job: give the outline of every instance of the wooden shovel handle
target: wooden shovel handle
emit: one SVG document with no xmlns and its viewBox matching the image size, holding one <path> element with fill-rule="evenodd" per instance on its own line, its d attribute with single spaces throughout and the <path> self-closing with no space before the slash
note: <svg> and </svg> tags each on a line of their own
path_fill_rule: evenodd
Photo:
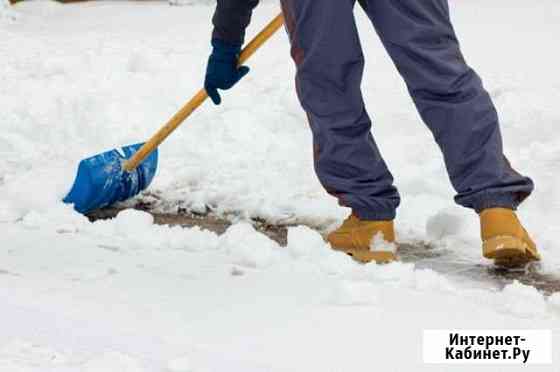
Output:
<svg viewBox="0 0 560 372">
<path fill-rule="evenodd" d="M 126 171 L 131 172 L 147 157 L 176 129 L 209 97 L 205 89 L 202 89 L 182 108 L 153 136 L 128 160 L 124 162 L 123 167 Z M 282 13 L 272 20 L 242 51 L 239 58 L 239 64 L 245 63 L 282 25 L 284 21 Z"/>
</svg>

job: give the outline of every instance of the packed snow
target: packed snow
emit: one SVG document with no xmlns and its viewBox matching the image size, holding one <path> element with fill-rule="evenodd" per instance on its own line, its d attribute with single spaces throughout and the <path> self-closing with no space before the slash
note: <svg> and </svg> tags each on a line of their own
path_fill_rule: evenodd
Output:
<svg viewBox="0 0 560 372">
<path fill-rule="evenodd" d="M 517 282 L 499 290 L 415 268 L 413 264 L 361 265 L 330 249 L 316 230 L 303 226 L 289 228 L 287 248 L 256 231 L 249 221 L 254 216 L 276 223 L 302 223 L 323 228 L 337 224 L 349 213 L 324 192 L 313 173 L 310 131 L 294 92 L 294 69 L 286 36 L 282 31 L 249 62 L 252 71 L 237 88 L 225 93 L 221 107 L 206 103 L 161 148 L 160 169 L 149 191 L 159 197 L 158 210 L 172 213 L 182 208 L 232 215 L 238 220 L 222 235 L 199 229 L 155 225 L 151 214 L 127 209 L 112 220 L 92 223 L 60 202 L 72 184 L 78 160 L 101 151 L 145 140 L 200 87 L 209 50 L 212 1 L 172 1 L 189 6 L 169 6 L 168 2 L 91 2 L 68 5 L 47 1 L 26 1 L 13 6 L 0 2 L 0 331 L 0 372 L 41 371 L 131 372 L 180 371 L 353 371 L 389 370 L 447 371 L 449 367 L 422 364 L 422 329 L 552 329 L 554 346 L 560 342 L 560 294 L 548 297 Z M 500 112 L 507 155 L 515 166 L 535 179 L 537 191 L 521 208 L 520 215 L 542 249 L 544 272 L 560 274 L 560 253 L 555 244 L 560 231 L 559 161 L 560 79 L 556 70 L 560 54 L 555 47 L 560 29 L 560 5 L 557 1 L 493 0 L 451 1 L 452 14 L 467 60 L 479 71 Z M 361 10 L 356 11 L 367 62 L 363 91 L 374 120 L 374 133 L 404 199 L 396 223 L 400 242 L 427 242 L 436 248 L 450 250 L 455 259 L 489 266 L 481 257 L 477 216 L 452 204 L 453 195 L 438 148 L 418 116 L 402 82 Z M 279 11 L 277 3 L 266 1 L 256 10 L 248 35 L 253 35 Z M 558 371 L 560 356 L 556 347 L 552 366 L 508 366 L 508 370 Z M 452 370 L 471 371 L 468 366 L 455 366 Z M 497 371 L 495 367 L 476 367 L 482 371 Z"/>
</svg>

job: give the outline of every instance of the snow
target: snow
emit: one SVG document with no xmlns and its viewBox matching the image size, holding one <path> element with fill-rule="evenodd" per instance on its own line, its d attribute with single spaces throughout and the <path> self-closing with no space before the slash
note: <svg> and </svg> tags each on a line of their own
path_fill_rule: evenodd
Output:
<svg viewBox="0 0 560 372">
<path fill-rule="evenodd" d="M 118 214 L 115 220 L 116 226 L 115 225 L 117 234 L 122 235 L 128 235 L 133 236 L 139 232 L 144 231 L 152 226 L 154 222 L 154 217 L 150 214 L 146 212 L 130 209 L 128 209 L 123 211 Z"/>
<path fill-rule="evenodd" d="M 287 250 L 294 259 L 312 259 L 313 255 L 325 251 L 326 244 L 320 234 L 306 226 L 296 226 L 288 229 L 288 239 L 289 243 L 287 247 Z"/>
<path fill-rule="evenodd" d="M 383 233 L 380 232 L 374 236 L 370 243 L 370 250 L 373 251 L 389 252 L 396 253 L 398 248 L 396 244 L 386 241 L 383 236 Z"/>
<path fill-rule="evenodd" d="M 442 209 L 428 218 L 426 225 L 426 235 L 431 240 L 440 240 L 446 237 L 450 237 L 454 235 L 459 235 L 465 228 L 465 221 L 461 214 L 454 208 L 450 208 L 448 209 Z"/>
<path fill-rule="evenodd" d="M 499 291 L 415 268 L 413 264 L 361 265 L 329 249 L 317 232 L 305 226 L 289 228 L 287 248 L 256 231 L 246 220 L 253 216 L 280 223 L 305 223 L 323 229 L 338 223 L 349 213 L 324 192 L 313 174 L 310 132 L 296 98 L 286 36 L 280 32 L 249 64 L 253 70 L 234 91 L 225 92 L 223 106 L 204 105 L 161 147 L 161 165 L 151 190 L 160 197 L 159 210 L 174 212 L 180 207 L 234 215 L 238 222 L 221 235 L 195 228 L 157 226 L 148 213 L 126 210 L 112 220 L 92 223 L 59 201 L 71 186 L 78 160 L 110 148 L 145 140 L 200 87 L 209 49 L 211 2 L 187 1 L 187 6 L 171 7 L 165 2 L 93 2 L 65 5 L 43 0 L 0 8 L 0 371 L 350 371 L 393 370 L 444 371 L 448 368 L 421 364 L 422 329 L 503 328 L 553 329 L 554 345 L 560 341 L 560 299 L 557 294 L 547 298 L 532 288 L 516 282 Z M 507 156 L 519 170 L 534 177 L 538 189 L 519 212 L 544 254 L 544 272 L 560 272 L 560 252 L 556 246 L 560 208 L 559 141 L 558 137 L 560 82 L 557 71 L 558 51 L 552 47 L 560 30 L 560 4 L 554 1 L 497 0 L 493 2 L 451 0 L 452 12 L 467 60 L 479 71 L 500 112 Z M 374 132 L 404 198 L 397 222 L 398 239 L 405 242 L 425 241 L 473 265 L 482 264 L 477 216 L 452 204 L 452 193 L 437 146 L 417 115 L 404 86 L 363 14 L 357 11 L 367 62 L 363 91 L 375 121 Z M 252 35 L 278 12 L 278 5 L 266 1 L 256 12 L 248 35 Z M 553 365 L 507 369 L 553 371 L 560 367 L 560 355 L 556 352 Z"/>
<path fill-rule="evenodd" d="M 143 372 L 144 370 L 133 357 L 119 353 L 112 352 L 108 352 L 93 358 L 85 363 L 81 369 L 85 372 Z"/>
<path fill-rule="evenodd" d="M 168 362 L 167 366 L 167 370 L 170 372 L 190 372 L 192 371 L 191 364 L 190 360 L 188 356 L 183 356 L 176 359 L 174 359 Z"/>
<path fill-rule="evenodd" d="M 239 265 L 251 268 L 266 268 L 272 264 L 276 255 L 279 250 L 278 244 L 262 234 L 257 234 L 253 227 L 247 223 L 239 223 L 229 228 L 222 237 L 221 242 L 221 246 L 227 251 L 233 262 Z"/>
<path fill-rule="evenodd" d="M 14 20 L 15 18 L 15 14 L 11 9 L 9 0 L 0 0 L 0 19 L 9 19 Z"/>
</svg>

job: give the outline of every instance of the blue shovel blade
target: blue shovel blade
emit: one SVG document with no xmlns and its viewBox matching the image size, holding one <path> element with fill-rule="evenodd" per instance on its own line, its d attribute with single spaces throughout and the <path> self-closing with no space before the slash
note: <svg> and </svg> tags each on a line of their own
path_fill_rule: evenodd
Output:
<svg viewBox="0 0 560 372">
<path fill-rule="evenodd" d="M 71 190 L 63 200 L 66 203 L 74 205 L 74 209 L 81 213 L 86 213 L 96 209 L 111 205 L 116 202 L 126 200 L 138 194 L 149 186 L 155 175 L 157 169 L 158 157 L 157 149 L 149 156 L 132 172 L 125 171 L 122 167 L 123 162 L 131 157 L 144 143 L 122 147 L 121 153 L 116 149 L 82 160 L 79 165 L 77 175 Z"/>
</svg>

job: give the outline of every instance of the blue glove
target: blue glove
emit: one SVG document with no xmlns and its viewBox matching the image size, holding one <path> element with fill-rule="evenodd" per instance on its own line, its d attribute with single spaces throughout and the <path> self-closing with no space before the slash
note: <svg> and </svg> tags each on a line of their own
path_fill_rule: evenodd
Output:
<svg viewBox="0 0 560 372">
<path fill-rule="evenodd" d="M 241 46 L 228 44 L 218 39 L 212 39 L 213 51 L 209 58 L 204 86 L 206 91 L 214 103 L 218 106 L 221 102 L 221 98 L 218 92 L 218 89 L 228 90 L 232 87 L 243 77 L 249 72 L 249 68 L 246 66 L 237 67 Z"/>
</svg>

